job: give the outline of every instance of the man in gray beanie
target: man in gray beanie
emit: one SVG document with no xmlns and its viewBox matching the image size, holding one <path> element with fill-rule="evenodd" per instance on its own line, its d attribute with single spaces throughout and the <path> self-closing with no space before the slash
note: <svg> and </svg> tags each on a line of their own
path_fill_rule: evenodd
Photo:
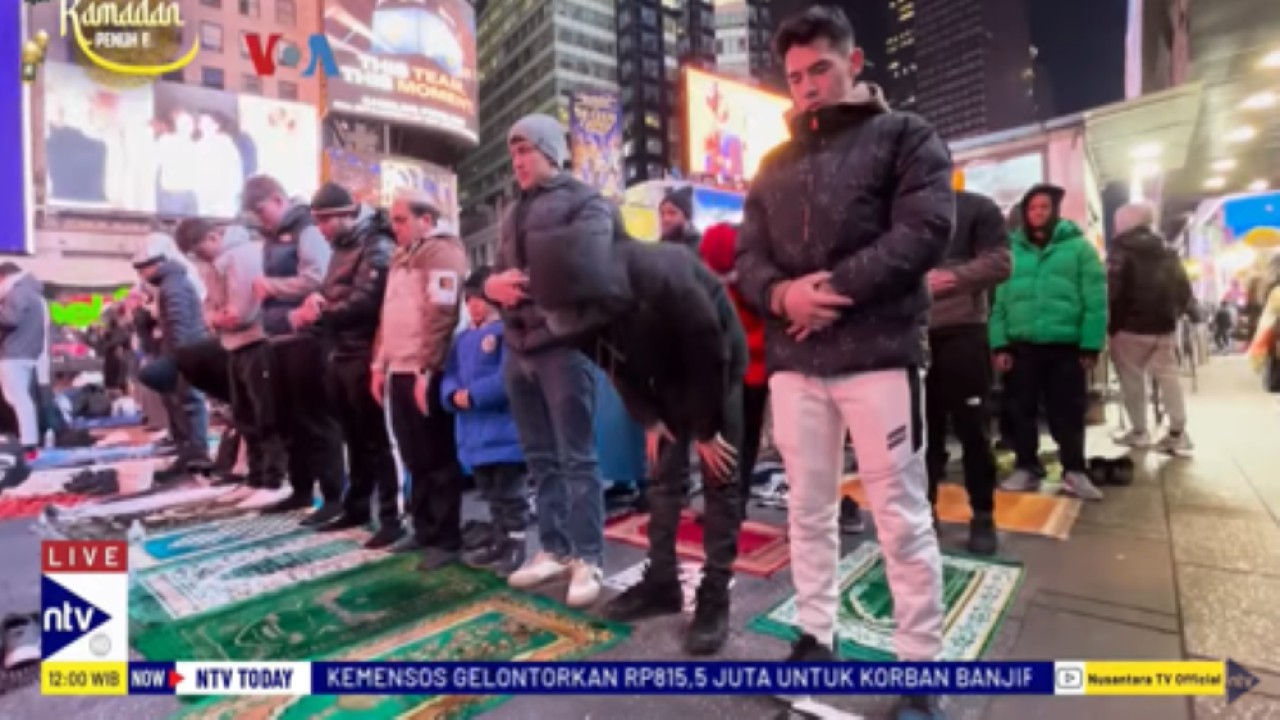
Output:
<svg viewBox="0 0 1280 720">
<path fill-rule="evenodd" d="M 512 587 L 528 589 L 569 575 L 568 605 L 581 608 L 594 603 L 600 593 L 603 552 L 603 484 L 599 474 L 594 435 L 596 376 L 590 360 L 570 345 L 576 334 L 609 311 L 619 273 L 614 274 L 611 247 L 622 235 L 618 210 L 593 189 L 562 170 L 568 154 L 564 128 L 552 117 L 534 114 L 521 119 L 509 130 L 508 145 L 520 195 L 502 222 L 495 272 L 484 284 L 485 296 L 501 308 L 505 324 L 507 356 L 505 378 L 512 410 L 532 478 L 537 484 L 537 516 L 542 551 L 509 577 Z M 573 327 L 552 327 L 546 311 L 573 308 Z"/>
</svg>

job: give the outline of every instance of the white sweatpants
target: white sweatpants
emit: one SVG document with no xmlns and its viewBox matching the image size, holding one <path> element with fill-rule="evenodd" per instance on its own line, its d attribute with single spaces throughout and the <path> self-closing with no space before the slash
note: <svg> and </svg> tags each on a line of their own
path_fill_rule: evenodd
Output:
<svg viewBox="0 0 1280 720">
<path fill-rule="evenodd" d="M 1119 331 L 1110 340 L 1110 354 L 1120 382 L 1126 412 L 1134 429 L 1143 432 L 1148 430 L 1148 376 L 1153 377 L 1158 385 L 1162 401 L 1169 417 L 1169 429 L 1173 432 L 1182 432 L 1186 428 L 1187 414 L 1180 379 L 1176 348 L 1176 334 L 1158 335 L 1141 335 Z"/>
<path fill-rule="evenodd" d="M 33 394 L 38 368 L 38 360 L 16 359 L 0 360 L 0 390 L 15 415 L 19 429 L 20 442 L 25 447 L 35 447 L 39 445 L 39 418 L 35 398 Z"/>
<path fill-rule="evenodd" d="M 832 647 L 838 603 L 838 579 L 836 573 L 840 549 L 838 517 L 845 428 L 849 430 L 861 478 L 883 550 L 897 628 L 894 640 L 895 653 L 903 661 L 931 661 L 940 654 L 943 620 L 941 559 L 927 494 L 923 386 L 919 372 L 905 369 L 862 373 L 834 378 L 817 378 L 794 373 L 775 373 L 770 382 L 774 440 L 783 459 L 789 488 L 789 525 L 793 579 L 796 589 L 800 629 Z"/>
</svg>

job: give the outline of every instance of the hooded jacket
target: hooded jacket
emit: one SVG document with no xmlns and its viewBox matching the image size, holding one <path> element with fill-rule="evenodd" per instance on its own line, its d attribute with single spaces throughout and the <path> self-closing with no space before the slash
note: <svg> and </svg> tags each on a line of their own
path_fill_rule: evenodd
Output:
<svg viewBox="0 0 1280 720">
<path fill-rule="evenodd" d="M 202 301 L 196 286 L 183 263 L 167 259 L 160 262 L 150 282 L 157 290 L 156 306 L 161 335 L 160 339 L 162 352 L 170 355 L 176 350 L 205 340 L 209 334 L 204 318 Z"/>
<path fill-rule="evenodd" d="M 266 233 L 263 248 L 263 271 L 273 295 L 262 303 L 264 329 L 270 336 L 291 334 L 293 330 L 288 320 L 288 313 L 298 307 L 307 296 L 319 289 L 327 273 L 331 255 L 331 248 L 315 224 L 308 206 L 297 203 L 286 212 L 279 228 L 273 233 Z"/>
<path fill-rule="evenodd" d="M 573 327 L 571 336 L 611 379 L 630 415 L 647 428 L 660 421 L 677 435 L 705 441 L 726 430 L 725 426 L 740 409 L 726 406 L 730 393 L 742 383 L 747 363 L 746 340 L 724 284 L 687 249 L 673 244 L 626 241 L 615 246 L 611 263 L 618 273 L 599 272 L 590 282 L 603 286 L 610 297 L 625 299 L 625 304 L 607 321 L 573 308 L 549 313 L 550 327 Z"/>
<path fill-rule="evenodd" d="M 43 296 L 43 285 L 38 279 L 26 272 L 20 272 L 4 279 L 0 284 L 0 360 L 36 360 L 45 355 L 49 336 L 46 301 Z"/>
<path fill-rule="evenodd" d="M 375 369 L 395 373 L 443 372 L 462 310 L 462 286 L 469 267 L 466 252 L 460 240 L 444 230 L 438 230 L 426 238 L 396 249 L 390 261 L 374 359 Z"/>
<path fill-rule="evenodd" d="M 1105 344 L 1107 325 L 1107 299 L 1106 274 L 1096 249 L 1072 221 L 1057 218 L 1062 196 L 1060 189 L 1049 186 L 1037 186 L 1029 190 L 1022 203 L 1025 223 L 1012 236 L 1012 274 L 1009 280 L 998 288 L 989 326 L 989 340 L 993 350 L 1000 351 L 1018 343 L 1072 345 L 1087 353 L 1098 353 Z M 1033 242 L 1028 234 L 1025 213 L 1031 196 L 1042 193 L 1051 195 L 1054 205 L 1051 234 L 1043 245 Z"/>
<path fill-rule="evenodd" d="M 390 224 L 384 212 L 362 205 L 354 225 L 334 240 L 327 273 L 320 291 L 326 301 L 315 328 L 331 340 L 334 357 L 369 356 L 373 348 L 383 302 L 390 259 L 395 245 Z"/>
<path fill-rule="evenodd" d="M 931 126 L 917 115 L 889 111 L 876 86 L 858 85 L 855 100 L 791 117 L 792 138 L 766 156 L 747 196 L 737 254 L 738 283 L 748 304 L 766 317 L 766 347 L 769 369 L 826 377 L 871 370 L 920 366 L 925 361 L 925 332 L 930 299 L 924 276 L 941 261 L 951 236 L 955 210 L 950 151 Z M 832 272 L 832 289 L 854 301 L 833 325 L 799 343 L 787 333 L 787 320 L 774 312 L 770 299 L 777 284 L 820 271 Z"/>
<path fill-rule="evenodd" d="M 262 305 L 256 298 L 253 291 L 254 282 L 263 275 L 264 252 L 261 243 L 253 240 L 249 231 L 243 227 L 233 225 L 224 230 L 221 248 L 213 263 L 219 282 L 209 288 L 209 297 L 206 303 L 206 311 L 212 313 L 227 310 L 237 321 L 233 327 L 220 329 L 218 333 L 222 346 L 229 351 L 234 351 L 265 339 L 266 335 L 262 325 Z"/>
<path fill-rule="evenodd" d="M 612 246 L 625 237 L 619 211 L 593 188 L 562 172 L 534 188 L 524 190 L 503 219 L 494 273 L 519 268 L 528 274 L 530 300 L 516 307 L 502 309 L 508 346 L 519 353 L 529 353 L 565 342 L 564 333 L 554 333 L 547 325 L 545 310 L 595 304 L 602 317 L 607 317 L 619 302 L 612 289 L 617 286 L 616 269 L 612 264 Z"/>
<path fill-rule="evenodd" d="M 1011 272 L 1011 256 L 1005 218 L 996 203 L 984 195 L 959 190 L 956 195 L 956 219 L 955 228 L 943 268 L 955 275 L 957 282 L 955 289 L 934 295 L 929 327 L 935 331 L 949 328 L 986 325 L 988 315 L 987 297 L 991 290 L 1007 279 Z"/>
<path fill-rule="evenodd" d="M 1107 264 L 1110 333 L 1125 332 L 1143 335 L 1165 335 L 1175 332 L 1179 318 L 1190 309 L 1193 298 L 1191 286 L 1184 267 L 1176 254 L 1166 246 L 1163 239 L 1146 226 L 1140 226 L 1115 237 L 1111 246 Z"/>
<path fill-rule="evenodd" d="M 765 325 L 763 319 L 749 308 L 738 289 L 734 266 L 734 256 L 737 239 L 737 230 L 731 225 L 722 222 L 707 229 L 699 249 L 704 262 L 711 271 L 721 276 L 745 333 L 748 355 L 748 363 L 744 380 L 745 384 L 755 387 L 767 385 L 767 374 L 765 360 Z"/>
<path fill-rule="evenodd" d="M 505 341 L 501 321 L 466 330 L 458 336 L 451 349 L 441 389 L 441 400 L 447 411 L 457 414 L 456 431 L 458 459 L 469 468 L 502 463 L 521 463 L 525 461 L 504 384 Z M 453 397 L 458 390 L 466 390 L 470 400 L 470 407 L 463 411 L 454 404 Z"/>
</svg>

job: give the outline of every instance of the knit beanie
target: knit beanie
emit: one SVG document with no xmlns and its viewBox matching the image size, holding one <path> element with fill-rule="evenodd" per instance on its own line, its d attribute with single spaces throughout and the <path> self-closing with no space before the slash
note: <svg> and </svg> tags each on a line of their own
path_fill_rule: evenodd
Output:
<svg viewBox="0 0 1280 720">
<path fill-rule="evenodd" d="M 333 182 L 327 182 L 317 190 L 310 202 L 310 207 L 314 216 L 328 216 L 354 213 L 358 211 L 358 207 L 351 193 L 345 187 Z"/>
<path fill-rule="evenodd" d="M 705 232 L 699 249 L 704 262 L 708 268 L 719 275 L 727 275 L 734 270 L 737 237 L 738 231 L 734 225 L 727 223 L 719 223 L 708 228 Z"/>
<path fill-rule="evenodd" d="M 563 169 L 569 156 L 565 130 L 558 120 L 545 114 L 530 114 L 520 119 L 512 126 L 508 136 L 508 145 L 519 139 L 527 141 L 548 158 L 556 169 Z"/>
<path fill-rule="evenodd" d="M 686 186 L 679 188 L 674 188 L 667 191 L 660 204 L 670 204 L 682 213 L 687 222 L 693 220 L 693 190 L 691 186 Z"/>
<path fill-rule="evenodd" d="M 491 268 L 487 266 L 480 266 L 471 272 L 466 279 L 464 283 L 464 293 L 469 297 L 480 296 L 484 296 L 484 286 L 487 280 L 492 274 Z"/>
</svg>

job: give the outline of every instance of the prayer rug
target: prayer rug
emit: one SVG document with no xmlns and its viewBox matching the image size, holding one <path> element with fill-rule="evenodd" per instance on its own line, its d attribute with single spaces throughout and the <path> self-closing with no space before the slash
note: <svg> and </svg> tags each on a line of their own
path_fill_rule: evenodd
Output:
<svg viewBox="0 0 1280 720">
<path fill-rule="evenodd" d="M 140 547 L 131 548 L 130 568 L 143 568 L 169 562 L 213 550 L 221 550 L 298 531 L 302 513 L 287 513 L 274 515 L 237 515 L 156 535 L 144 541 Z"/>
<path fill-rule="evenodd" d="M 1010 492 L 997 489 L 995 493 L 995 521 L 997 528 L 1004 531 L 1044 536 L 1064 541 L 1068 538 L 1082 510 L 1083 502 L 1078 499 L 1064 496 L 1027 492 Z M 937 510 L 939 518 L 944 523 L 968 523 L 972 516 L 967 492 L 962 486 L 944 482 L 939 487 Z M 855 499 L 865 511 L 870 512 L 864 489 L 857 477 L 847 480 L 842 490 L 844 494 Z"/>
<path fill-rule="evenodd" d="M 770 577 L 788 564 L 790 551 L 785 528 L 747 520 L 742 524 L 739 536 L 739 548 L 734 570 L 760 577 Z M 605 534 L 607 538 L 643 548 L 649 548 L 648 534 L 649 514 L 635 514 L 618 519 L 606 524 Z M 682 557 L 700 562 L 705 561 L 703 546 L 703 526 L 698 524 L 693 513 L 686 511 L 682 514 L 677 534 L 677 554 Z"/>
<path fill-rule="evenodd" d="M 145 419 L 140 413 L 97 418 L 74 418 L 70 424 L 73 429 L 96 429 L 128 427 L 143 424 Z"/>
<path fill-rule="evenodd" d="M 14 519 L 37 517 L 48 505 L 63 508 L 68 508 L 76 506 L 90 500 L 88 496 L 61 493 L 35 497 L 10 497 L 6 494 L 0 497 L 0 521 Z"/>
<path fill-rule="evenodd" d="M 145 459 L 157 455 L 157 448 L 153 445 L 119 447 L 57 448 L 42 449 L 37 457 L 31 464 L 33 470 L 116 462 L 122 460 Z"/>
<path fill-rule="evenodd" d="M 163 622 L 190 617 L 304 582 L 354 568 L 385 556 L 381 551 L 364 549 L 363 545 L 369 536 L 363 529 L 321 534 L 309 529 L 299 529 L 292 533 L 190 558 L 184 562 L 167 564 L 142 570 L 137 574 L 130 600 L 131 619 L 142 624 Z"/>
<path fill-rule="evenodd" d="M 453 564 L 430 574 L 416 571 L 420 558 L 415 555 L 384 556 L 382 560 L 248 599 L 199 616 L 147 625 L 131 618 L 131 640 L 140 654 L 150 660 L 250 661 L 255 660 L 308 660 L 338 655 L 344 650 L 423 618 L 427 613 L 439 613 L 474 601 L 505 583 L 494 575 Z M 139 606 L 131 603 L 131 615 Z"/>
<path fill-rule="evenodd" d="M 569 610 L 546 598 L 498 588 L 468 603 L 437 611 L 428 603 L 422 603 L 423 616 L 358 646 L 338 652 L 332 659 L 413 662 L 505 662 L 575 660 L 608 649 L 627 637 L 630 628 Z M 500 696 L 312 696 L 308 697 L 245 698 L 208 700 L 178 716 L 182 720 L 301 720 L 320 718 L 359 720 L 442 719 L 457 720 L 471 718 L 507 700 Z"/>
<path fill-rule="evenodd" d="M 1006 612 L 1016 595 L 1024 575 L 1024 567 L 1014 562 L 980 558 L 954 553 L 943 553 L 945 615 L 941 661 L 973 661 L 980 657 L 1002 623 Z M 880 546 L 869 540 L 841 559 L 838 566 L 839 604 L 836 628 L 839 655 L 844 659 L 889 660 L 895 659 L 892 642 L 894 628 L 893 605 Z M 753 619 L 747 626 L 754 631 L 788 639 L 798 638 L 797 605 L 794 593 L 773 609 Z"/>
</svg>

